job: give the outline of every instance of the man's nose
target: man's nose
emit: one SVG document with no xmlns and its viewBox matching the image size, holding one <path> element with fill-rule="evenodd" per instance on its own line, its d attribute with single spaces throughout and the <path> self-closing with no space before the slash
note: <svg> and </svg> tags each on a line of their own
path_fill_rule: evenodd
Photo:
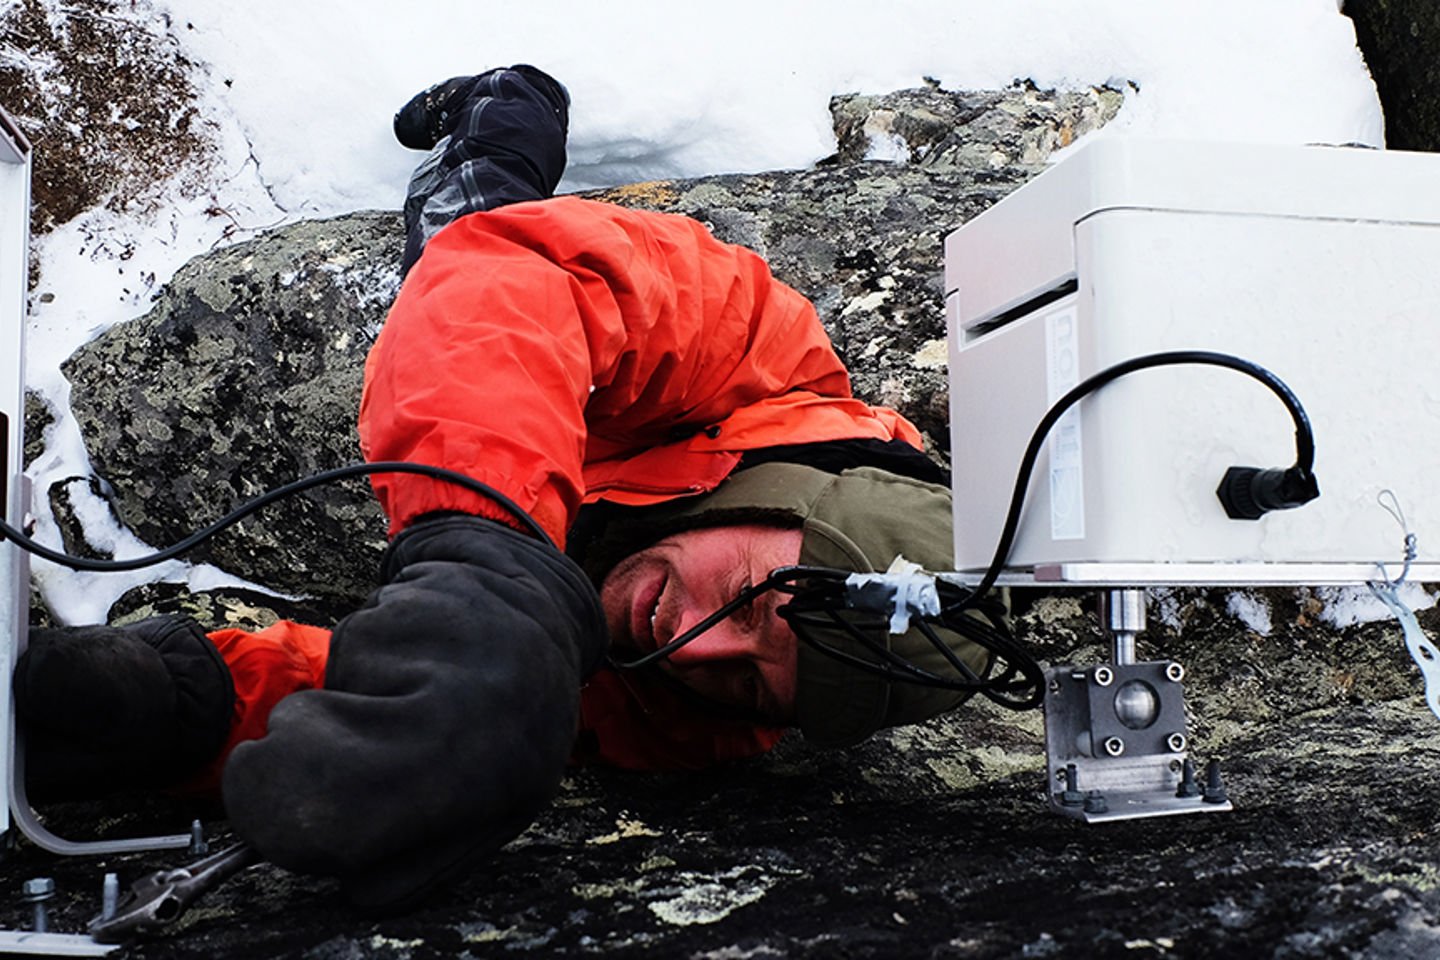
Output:
<svg viewBox="0 0 1440 960">
<path fill-rule="evenodd" d="M 671 654 L 670 661 L 674 666 L 683 667 L 753 655 L 755 646 L 754 639 L 744 627 L 732 618 L 725 620 L 704 632 Z M 695 617 L 691 625 L 700 621 L 701 617 Z"/>
</svg>

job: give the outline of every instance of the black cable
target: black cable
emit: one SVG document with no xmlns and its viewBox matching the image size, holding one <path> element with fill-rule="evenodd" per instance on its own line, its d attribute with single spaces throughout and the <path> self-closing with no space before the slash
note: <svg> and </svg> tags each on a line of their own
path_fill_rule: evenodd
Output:
<svg viewBox="0 0 1440 960">
<path fill-rule="evenodd" d="M 176 558 L 240 520 L 278 500 L 320 485 L 360 476 L 387 473 L 407 473 L 421 475 L 449 482 L 495 501 L 536 537 L 553 548 L 555 542 L 534 519 L 511 499 L 486 483 L 458 472 L 426 464 L 402 461 L 381 461 L 347 466 L 323 471 L 271 490 L 247 502 L 205 528 L 169 547 L 145 556 L 124 560 L 101 560 L 77 557 L 45 547 L 0 519 L 0 535 L 39 557 L 73 569 L 96 572 L 120 572 L 134 570 Z"/>
<path fill-rule="evenodd" d="M 1259 365 L 1232 355 L 1202 350 L 1181 350 L 1154 353 L 1119 362 L 1091 376 L 1070 390 L 1050 408 L 1035 429 L 1023 456 L 1003 529 L 990 565 L 980 582 L 955 608 L 957 612 L 973 604 L 992 589 L 1005 565 L 1018 530 L 1021 511 L 1035 462 L 1048 433 L 1068 409 L 1086 395 L 1121 376 L 1143 369 L 1169 365 L 1196 364 L 1220 366 L 1244 373 L 1261 382 L 1279 397 L 1289 412 L 1295 425 L 1296 447 L 1296 465 L 1291 469 L 1313 475 L 1314 443 L 1310 421 L 1298 399 L 1290 388 L 1274 374 Z"/>
<path fill-rule="evenodd" d="M 788 623 L 798 639 L 825 656 L 884 679 L 971 694 L 978 692 L 1000 705 L 1017 710 L 1033 708 L 1041 702 L 1044 679 L 1039 665 L 1014 639 L 998 614 L 999 604 L 976 604 L 969 612 L 912 617 L 913 625 L 955 672 L 945 676 L 903 658 L 878 639 L 888 632 L 888 613 L 870 602 L 858 600 L 849 583 L 854 572 L 837 568 L 796 565 L 777 568 L 680 635 L 655 650 L 626 661 L 611 653 L 609 663 L 617 670 L 637 669 L 655 664 L 772 589 L 790 597 L 776 612 Z M 971 670 L 945 640 L 934 632 L 932 623 L 959 635 L 991 653 L 980 675 Z M 842 649 L 824 637 L 838 634 L 846 636 L 861 653 Z M 948 593 L 964 589 L 942 582 L 936 588 Z M 994 675 L 997 658 L 1005 665 Z M 984 616 L 988 623 L 970 614 Z"/>
</svg>

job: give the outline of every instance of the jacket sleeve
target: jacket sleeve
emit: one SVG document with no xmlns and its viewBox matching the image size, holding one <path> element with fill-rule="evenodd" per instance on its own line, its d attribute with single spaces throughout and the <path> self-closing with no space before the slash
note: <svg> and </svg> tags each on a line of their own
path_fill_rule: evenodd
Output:
<svg viewBox="0 0 1440 960">
<path fill-rule="evenodd" d="M 208 633 L 208 638 L 218 651 L 230 674 L 235 693 L 230 729 L 223 747 L 206 765 L 174 789 L 178 794 L 219 799 L 222 769 L 231 752 L 240 743 L 265 735 L 270 712 L 279 701 L 295 692 L 322 687 L 331 631 L 282 619 L 257 633 L 228 627 Z"/>
<path fill-rule="evenodd" d="M 785 732 L 781 727 L 763 727 L 715 715 L 646 671 L 625 672 L 605 669 L 596 673 L 581 690 L 580 726 L 571 758 L 574 764 L 599 764 L 639 771 L 670 771 L 702 769 L 762 754 L 775 746 Z"/>
<path fill-rule="evenodd" d="M 721 243 L 694 220 L 567 197 L 514 205 L 465 217 L 438 233 L 408 277 L 369 356 L 360 419 L 361 447 L 369 460 L 413 460 L 459 470 L 500 489 L 532 514 L 560 544 L 584 495 L 583 465 L 599 451 L 610 460 L 673 441 L 756 403 L 789 395 L 849 398 L 849 379 L 807 299 L 773 278 L 763 261 L 749 250 Z M 506 520 L 499 507 L 454 485 L 404 473 L 378 476 L 374 486 L 396 532 L 427 511 L 460 510 Z"/>
</svg>

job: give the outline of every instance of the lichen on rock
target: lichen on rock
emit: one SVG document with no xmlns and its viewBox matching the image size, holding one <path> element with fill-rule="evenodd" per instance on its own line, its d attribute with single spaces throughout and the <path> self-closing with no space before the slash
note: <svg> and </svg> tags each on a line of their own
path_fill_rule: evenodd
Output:
<svg viewBox="0 0 1440 960">
<path fill-rule="evenodd" d="M 84 433 L 96 470 L 115 491 L 113 504 L 120 518 L 146 542 L 165 547 L 271 488 L 360 460 L 354 427 L 364 358 L 398 285 L 399 221 L 395 215 L 370 213 L 319 223 L 300 223 L 194 261 L 177 273 L 148 315 L 112 328 L 77 352 L 62 368 L 72 385 L 72 409 Z M 194 556 L 287 592 L 353 599 L 369 592 L 385 537 L 384 520 L 368 491 L 359 482 L 311 491 L 268 508 L 196 551 Z"/>
</svg>

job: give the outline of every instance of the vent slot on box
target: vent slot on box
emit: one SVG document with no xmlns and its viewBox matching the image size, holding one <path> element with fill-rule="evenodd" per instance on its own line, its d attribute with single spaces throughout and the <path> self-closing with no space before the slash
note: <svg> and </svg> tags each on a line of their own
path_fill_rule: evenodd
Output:
<svg viewBox="0 0 1440 960">
<path fill-rule="evenodd" d="M 1055 286 L 1044 290 L 1001 312 L 990 318 L 965 328 L 965 341 L 970 342 L 1027 316 L 1039 309 L 1074 293 L 1078 290 L 1078 278 L 1069 277 Z"/>
</svg>

